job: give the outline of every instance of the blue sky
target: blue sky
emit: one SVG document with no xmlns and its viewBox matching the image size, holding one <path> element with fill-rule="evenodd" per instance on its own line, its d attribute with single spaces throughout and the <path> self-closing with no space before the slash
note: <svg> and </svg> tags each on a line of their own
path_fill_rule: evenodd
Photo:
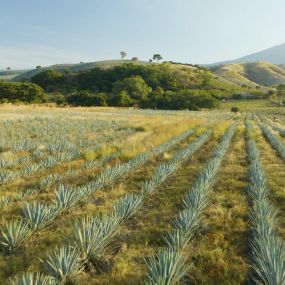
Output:
<svg viewBox="0 0 285 285">
<path fill-rule="evenodd" d="M 10 66 L 14 68 L 30 68 L 40 64 L 44 66 L 59 63 L 69 63 L 84 62 L 108 59 L 118 59 L 120 50 L 125 50 L 130 58 L 134 56 L 147 60 L 155 53 L 160 53 L 165 60 L 193 63 L 208 63 L 236 58 L 254 52 L 285 42 L 285 0 L 99 0 L 0 0 L 0 69 Z"/>
</svg>

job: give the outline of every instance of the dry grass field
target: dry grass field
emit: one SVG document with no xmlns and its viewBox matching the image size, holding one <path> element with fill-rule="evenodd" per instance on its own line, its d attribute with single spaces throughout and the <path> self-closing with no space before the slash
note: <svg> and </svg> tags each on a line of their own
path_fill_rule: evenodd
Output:
<svg viewBox="0 0 285 285">
<path fill-rule="evenodd" d="M 285 224 L 285 116 L 271 107 L 262 106 L 263 112 L 256 112 L 252 109 L 242 113 L 229 113 L 226 107 L 221 110 L 207 112 L 134 110 L 111 108 L 65 108 L 30 106 L 8 106 L 0 108 L 0 254 L 0 284 L 20 285 L 75 284 L 117 285 L 156 284 L 161 285 L 184 284 L 285 284 L 284 254 Z"/>
</svg>

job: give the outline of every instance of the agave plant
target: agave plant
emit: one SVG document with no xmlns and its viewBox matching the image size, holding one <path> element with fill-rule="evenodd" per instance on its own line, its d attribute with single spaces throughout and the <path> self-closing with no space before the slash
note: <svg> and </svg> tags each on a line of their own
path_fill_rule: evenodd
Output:
<svg viewBox="0 0 285 285">
<path fill-rule="evenodd" d="M 58 213 L 58 209 L 47 204 L 40 203 L 40 202 L 35 201 L 31 203 L 26 203 L 25 207 L 23 208 L 23 212 L 26 219 L 27 219 L 31 226 L 34 231 L 35 231 L 45 226 L 54 220 Z"/>
<path fill-rule="evenodd" d="M 102 216 L 98 216 L 92 217 L 88 216 L 76 221 L 74 229 L 74 234 L 70 241 L 73 246 L 83 255 L 83 259 L 87 261 L 87 259 L 95 261 L 101 257 L 105 250 L 119 230 L 119 218 L 115 215 L 108 216 L 107 214 Z"/>
<path fill-rule="evenodd" d="M 277 284 L 285 284 L 285 255 L 284 257 L 285 248 L 284 243 L 275 235 L 268 236 L 256 237 L 252 240 L 251 245 L 252 250 L 253 268 L 255 271 L 259 280 L 264 284 L 272 285 Z"/>
<path fill-rule="evenodd" d="M 158 186 L 165 181 L 168 176 L 170 175 L 176 170 L 177 166 L 175 163 L 171 162 L 172 163 L 162 163 L 156 168 L 153 178 L 152 176 L 152 181 L 153 179 L 155 185 Z"/>
<path fill-rule="evenodd" d="M 121 222 L 127 219 L 128 219 L 135 214 L 135 213 L 138 209 L 142 203 L 142 196 L 137 194 L 127 194 L 117 202 L 114 206 L 114 210 L 116 215 L 120 220 Z"/>
<path fill-rule="evenodd" d="M 173 249 L 162 249 L 152 257 L 146 261 L 148 269 L 148 274 L 145 281 L 145 285 L 172 285 L 177 284 L 182 277 L 186 275 L 187 271 L 191 268 L 191 264 L 187 261 L 187 256 L 181 252 Z"/>
<path fill-rule="evenodd" d="M 178 229 L 176 229 L 166 234 L 163 238 L 165 243 L 167 247 L 172 249 L 175 250 L 180 250 L 184 248 L 193 236 L 193 232 L 190 231 L 186 232 L 184 230 Z"/>
<path fill-rule="evenodd" d="M 47 176 L 40 181 L 40 187 L 43 188 L 48 188 L 56 184 L 61 182 L 62 176 L 63 175 L 56 173 L 52 173 L 54 174 L 51 174 Z"/>
<path fill-rule="evenodd" d="M 68 186 L 62 185 L 60 185 L 59 188 L 55 193 L 56 194 L 55 201 L 56 206 L 59 211 L 66 211 L 73 207 L 74 206 L 81 200 L 82 196 L 81 192 L 76 190 L 75 188 L 72 188 Z"/>
<path fill-rule="evenodd" d="M 12 251 L 23 243 L 31 234 L 31 230 L 28 223 L 26 222 L 22 219 L 13 219 L 9 221 L 8 221 L 4 224 L 0 226 L 0 243 L 3 250 L 12 253 Z"/>
<path fill-rule="evenodd" d="M 8 285 L 56 285 L 56 282 L 52 277 L 46 276 L 38 272 L 25 272 L 17 274 L 15 277 L 9 279 L 8 281 Z"/>
<path fill-rule="evenodd" d="M 191 232 L 192 232 L 197 229 L 200 220 L 199 213 L 199 212 L 194 209 L 188 208 L 179 213 L 172 221 L 172 225 L 174 229 L 180 230 L 186 232 L 184 233 Z"/>
<path fill-rule="evenodd" d="M 79 274 L 83 269 L 83 265 L 80 259 L 80 252 L 70 246 L 64 246 L 57 248 L 47 255 L 47 259 L 41 260 L 43 264 L 49 275 L 53 277 L 57 281 L 56 284 L 65 284 L 65 282 L 71 279 L 75 276 Z"/>
<path fill-rule="evenodd" d="M 21 175 L 24 176 L 28 177 L 35 172 L 39 171 L 40 170 L 40 166 L 38 164 L 34 163 L 35 164 L 31 164 L 22 169 L 21 170 Z"/>
<path fill-rule="evenodd" d="M 3 196 L 0 200 L 0 209 L 4 209 L 9 203 L 13 201 L 11 197 L 5 196 Z"/>
<path fill-rule="evenodd" d="M 1 171 L 0 174 L 0 184 L 4 184 L 15 178 L 17 175 L 17 173 L 15 172 L 10 171 L 6 170 L 5 171 Z"/>
<path fill-rule="evenodd" d="M 199 181 L 194 183 L 194 185 L 191 190 L 187 192 L 183 200 L 184 204 L 187 208 L 194 209 L 198 212 L 201 212 L 209 203 L 209 198 L 207 194 L 207 190 L 205 190 L 205 184 L 202 185 L 199 178 L 198 179 Z"/>
<path fill-rule="evenodd" d="M 146 195 L 151 193 L 155 190 L 156 186 L 156 185 L 155 181 L 151 180 L 147 180 L 141 183 L 141 191 L 142 195 Z"/>
<path fill-rule="evenodd" d="M 98 180 L 99 180 L 106 185 L 110 184 L 125 173 L 127 171 L 128 167 L 127 163 L 123 163 L 123 164 L 113 166 L 106 169 L 99 175 Z"/>
</svg>

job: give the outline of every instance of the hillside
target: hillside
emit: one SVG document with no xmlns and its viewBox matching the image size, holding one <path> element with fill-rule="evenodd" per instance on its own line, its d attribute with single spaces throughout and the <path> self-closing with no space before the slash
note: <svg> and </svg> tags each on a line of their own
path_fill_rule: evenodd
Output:
<svg viewBox="0 0 285 285">
<path fill-rule="evenodd" d="M 269 62 L 273 64 L 282 65 L 280 64 L 285 64 L 285 43 L 278 45 L 249 55 L 247 55 L 237 59 L 227 61 L 214 63 L 210 65 L 220 65 L 236 63 L 242 63 L 253 62 L 262 61 Z"/>
<path fill-rule="evenodd" d="M 245 85 L 253 87 L 260 85 L 276 85 L 285 83 L 285 67 L 275 65 L 268 62 L 253 62 L 255 63 L 231 64 L 227 64 L 210 68 L 213 72 L 231 82 L 241 85 Z"/>
<path fill-rule="evenodd" d="M 5 81 L 10 80 L 16 77 L 22 73 L 26 72 L 28 70 L 0 70 L 0 81 Z"/>
<path fill-rule="evenodd" d="M 128 63 L 133 62 L 130 60 L 106 60 L 104 61 L 100 61 L 84 63 L 74 64 L 58 64 L 50 66 L 31 70 L 24 72 L 13 78 L 11 79 L 14 81 L 24 81 L 29 80 L 34 76 L 46 70 L 52 70 L 63 71 L 67 70 L 70 72 L 77 72 L 84 71 L 92 69 L 96 67 L 105 68 L 109 68 L 118 65 L 123 63 L 121 62 Z M 148 62 L 142 61 L 136 61 L 136 63 L 141 64 L 148 64 Z"/>
</svg>

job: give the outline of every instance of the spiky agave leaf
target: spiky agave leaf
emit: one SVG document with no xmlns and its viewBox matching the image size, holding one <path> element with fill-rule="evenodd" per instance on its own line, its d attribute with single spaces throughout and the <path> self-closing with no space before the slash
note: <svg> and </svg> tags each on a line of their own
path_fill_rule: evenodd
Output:
<svg viewBox="0 0 285 285">
<path fill-rule="evenodd" d="M 148 269 L 148 274 L 145 281 L 145 285 L 172 285 L 177 284 L 180 279 L 187 273 L 191 266 L 187 259 L 187 255 L 186 255 L 180 251 L 177 251 L 173 249 L 162 249 L 157 253 L 146 261 Z"/>
<path fill-rule="evenodd" d="M 87 259 L 95 261 L 99 259 L 118 231 L 119 229 L 119 224 L 120 220 L 117 216 L 113 215 L 110 216 L 106 215 L 101 216 L 94 216 L 96 217 L 87 216 L 83 218 L 76 221 L 74 228 L 73 235 L 70 240 L 71 244 L 81 252 L 83 259 Z"/>
<path fill-rule="evenodd" d="M 38 272 L 24 272 L 18 274 L 12 278 L 11 277 L 8 281 L 8 285 L 56 285 L 56 283 L 54 279 L 52 277 L 46 276 Z"/>
<path fill-rule="evenodd" d="M 20 245 L 30 236 L 31 232 L 31 230 L 27 222 L 26 222 L 22 219 L 13 219 L 9 221 L 8 221 L 4 224 L 0 226 L 0 238 L 1 246 L 2 248 L 10 253 L 16 248 Z"/>
<path fill-rule="evenodd" d="M 41 259 L 49 275 L 56 279 L 59 284 L 64 284 L 66 281 L 80 273 L 83 269 L 83 265 L 80 259 L 80 252 L 74 248 L 70 246 L 62 246 L 57 248 L 48 254 L 47 259 Z"/>
</svg>

